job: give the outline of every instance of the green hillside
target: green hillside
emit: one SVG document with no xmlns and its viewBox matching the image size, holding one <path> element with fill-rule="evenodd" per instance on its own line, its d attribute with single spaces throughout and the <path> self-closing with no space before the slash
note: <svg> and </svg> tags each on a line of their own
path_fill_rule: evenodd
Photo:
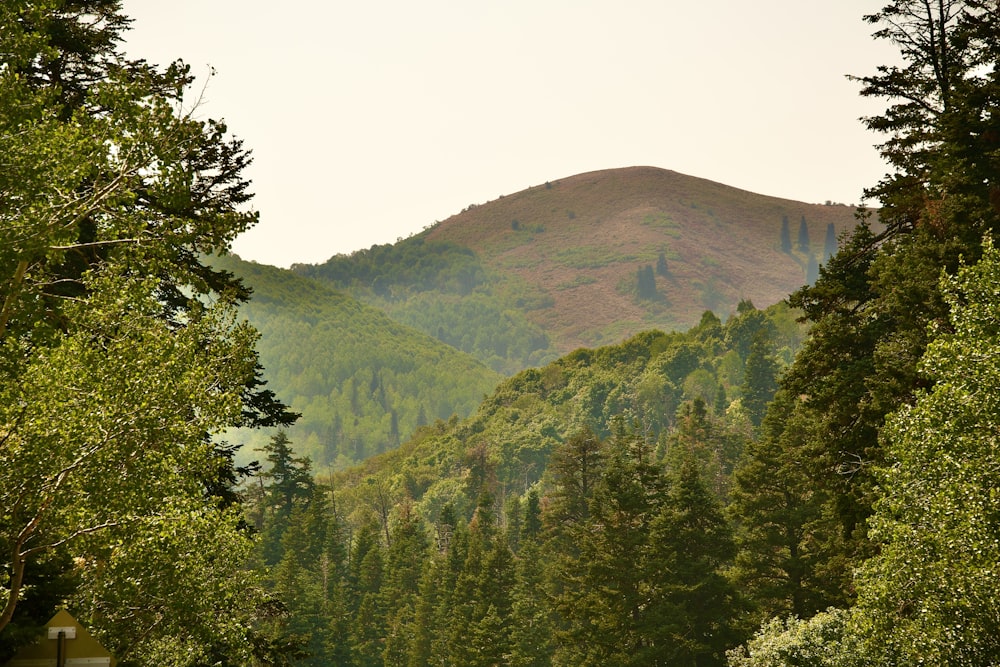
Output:
<svg viewBox="0 0 1000 667">
<path fill-rule="evenodd" d="M 419 515 L 434 521 L 444 503 L 449 503 L 463 516 L 470 517 L 484 485 L 495 498 L 523 494 L 545 476 L 551 452 L 577 430 L 588 429 L 601 438 L 610 437 L 616 428 L 637 428 L 661 459 L 666 457 L 681 416 L 696 402 L 703 406 L 718 435 L 701 453 L 707 468 L 712 470 L 720 497 L 725 496 L 726 479 L 754 425 L 759 423 L 780 369 L 788 365 L 806 333 L 787 305 L 779 304 L 761 312 L 745 301 L 738 312 L 725 323 L 707 312 L 698 326 L 684 333 L 643 332 L 619 344 L 595 349 L 581 348 L 538 369 L 528 369 L 502 382 L 468 419 L 442 422 L 421 429 L 398 449 L 367 460 L 363 466 L 338 474 L 334 486 L 350 496 L 350 489 L 372 475 L 385 477 L 398 495 L 415 501 Z M 763 360 L 768 373 L 758 374 Z M 763 386 L 765 397 L 754 396 Z"/>
<path fill-rule="evenodd" d="M 500 376 L 472 358 L 432 338 L 390 319 L 382 312 L 289 271 L 227 257 L 213 259 L 213 266 L 234 272 L 253 290 L 253 297 L 240 311 L 262 334 L 258 346 L 268 386 L 302 416 L 292 431 L 298 453 L 310 457 L 315 465 L 340 467 L 393 448 L 421 425 L 454 415 L 467 416 L 500 380 Z M 239 434 L 258 446 L 267 440 L 263 434 Z"/>
<path fill-rule="evenodd" d="M 276 589 L 286 594 L 297 631 L 310 638 L 311 665 L 334 664 L 349 653 L 354 664 L 407 664 L 387 655 L 447 656 L 445 664 L 577 664 L 580 642 L 570 635 L 597 621 L 615 636 L 616 652 L 585 664 L 623 664 L 620 654 L 636 648 L 617 633 L 637 621 L 664 624 L 654 606 L 669 602 L 673 627 L 662 624 L 658 634 L 676 633 L 677 644 L 656 649 L 667 655 L 716 659 L 740 634 L 734 599 L 707 598 L 702 580 L 733 590 L 716 572 L 733 543 L 719 508 L 728 500 L 733 471 L 777 385 L 775 380 L 805 334 L 786 304 L 759 311 L 746 301 L 725 324 L 709 313 L 688 333 L 643 332 L 617 345 L 575 351 L 539 369 L 528 369 L 504 381 L 471 417 L 426 425 L 398 449 L 369 459 L 363 465 L 306 486 L 282 439 L 275 440 L 267 450 L 286 472 L 261 494 L 260 510 L 250 515 L 262 526 L 262 558 L 274 565 Z M 688 553 L 702 540 L 711 554 L 708 566 L 682 556 L 669 569 L 691 593 L 638 592 L 660 578 L 672 548 Z M 678 642 L 693 614 L 727 626 L 712 638 L 697 642 Z M 703 512 L 707 515 L 659 532 L 654 517 L 670 508 L 679 513 Z M 266 506 L 282 487 L 291 490 L 295 479 L 300 485 L 278 520 L 268 520 Z M 630 591 L 647 602 L 628 615 L 615 608 Z M 604 573 L 593 569 L 594 559 L 618 558 L 618 566 Z M 507 657 L 483 662 L 476 657 L 494 652 Z M 678 493 L 688 487 L 700 496 L 696 502 Z M 305 591 L 329 591 L 323 600 Z"/>
</svg>

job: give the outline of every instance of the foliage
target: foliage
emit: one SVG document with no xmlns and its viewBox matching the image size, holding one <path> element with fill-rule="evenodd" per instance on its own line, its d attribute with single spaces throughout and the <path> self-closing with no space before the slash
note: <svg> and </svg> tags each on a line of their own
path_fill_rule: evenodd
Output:
<svg viewBox="0 0 1000 667">
<path fill-rule="evenodd" d="M 880 492 L 874 473 L 884 461 L 885 452 L 879 438 L 887 415 L 935 382 L 917 371 L 918 361 L 929 343 L 947 331 L 947 308 L 938 284 L 942 271 L 953 273 L 962 261 L 975 262 L 980 255 L 982 235 L 1000 224 L 996 159 L 997 39 L 1000 29 L 995 8 L 985 3 L 952 1 L 933 3 L 897 0 L 866 19 L 877 26 L 876 37 L 889 40 L 900 49 L 903 64 L 880 66 L 874 75 L 860 78 L 863 95 L 886 98 L 890 104 L 883 115 L 865 119 L 869 127 L 886 135 L 881 152 L 895 170 L 867 194 L 881 202 L 879 231 L 862 211 L 857 228 L 823 267 L 815 284 L 791 295 L 791 305 L 801 308 L 812 325 L 808 342 L 781 380 L 782 407 L 764 437 L 773 441 L 748 452 L 773 462 L 770 480 L 747 481 L 740 505 L 748 509 L 756 487 L 762 496 L 782 489 L 787 501 L 759 504 L 758 526 L 777 526 L 794 540 L 781 540 L 785 563 L 780 580 L 804 582 L 802 596 L 811 597 L 817 590 L 810 582 L 838 582 L 840 592 L 821 585 L 825 594 L 795 613 L 811 613 L 827 605 L 845 606 L 854 594 L 850 578 L 841 575 L 873 554 L 866 521 Z M 762 564 L 775 554 L 776 542 L 756 542 L 765 551 L 750 559 Z M 767 605 L 771 609 L 802 604 L 788 597 Z M 812 540 L 809 552 L 787 552 L 795 541 L 803 548 Z M 800 516 L 788 509 L 797 506 L 809 510 Z M 795 574 L 797 566 L 813 570 Z M 748 521 L 750 533 L 758 530 Z"/>
<path fill-rule="evenodd" d="M 288 434 L 295 442 L 298 455 L 308 456 L 318 468 L 343 468 L 395 447 L 420 426 L 455 415 L 467 416 L 501 378 L 468 356 L 392 320 L 379 311 L 320 284 L 286 271 L 229 257 L 213 259 L 213 266 L 238 274 L 254 291 L 254 298 L 239 310 L 263 334 L 259 348 L 267 379 L 303 415 Z M 267 439 L 239 432 L 243 438 L 263 448 Z"/>
<path fill-rule="evenodd" d="M 1000 556 L 1000 505 L 996 496 L 998 460 L 993 434 L 1000 428 L 1000 376 L 998 334 L 1000 318 L 1000 252 L 988 241 L 982 259 L 944 282 L 945 297 L 951 310 L 949 332 L 931 342 L 921 362 L 921 371 L 935 381 L 933 388 L 919 394 L 914 405 L 893 413 L 883 433 L 891 463 L 880 472 L 884 494 L 876 504 L 872 524 L 873 539 L 881 546 L 877 555 L 865 563 L 859 581 L 856 630 L 864 637 L 870 658 L 882 664 L 911 664 L 925 660 L 940 665 L 990 664 L 1000 650 L 997 638 L 995 568 Z"/>
<path fill-rule="evenodd" d="M 853 664 L 863 664 L 855 661 L 859 653 L 858 643 L 847 631 L 850 612 L 834 607 L 805 620 L 792 616 L 783 619 L 776 617 L 764 624 L 756 635 L 745 645 L 727 652 L 729 667 L 848 667 Z"/>
<path fill-rule="evenodd" d="M 202 254 L 226 251 L 233 238 L 256 220 L 243 172 L 250 155 L 219 121 L 199 120 L 185 104 L 191 77 L 182 62 L 163 68 L 121 59 L 116 45 L 127 22 L 115 1 L 0 2 L 0 151 L 5 157 L 0 176 L 0 304 L 0 572 L 0 627 L 5 652 L 25 636 L 16 630 L 47 620 L 59 598 L 92 619 L 92 628 L 128 660 L 181 665 L 200 663 L 243 664 L 270 657 L 257 651 L 268 642 L 255 628 L 269 604 L 253 573 L 242 571 L 251 540 L 234 508 L 232 447 L 210 439 L 228 426 L 291 423 L 295 418 L 262 387 L 254 345 L 257 333 L 235 318 L 234 304 L 248 296 L 240 282 L 201 263 Z"/>
<path fill-rule="evenodd" d="M 427 241 L 422 234 L 391 245 L 375 245 L 366 250 L 360 250 L 349 255 L 337 255 L 321 265 L 294 265 L 293 270 L 298 274 L 323 280 L 340 289 L 358 287 L 369 290 L 377 296 L 388 297 L 411 291 L 423 292 L 433 290 L 447 293 L 468 294 L 485 280 L 484 271 L 474 252 L 450 241 Z"/>
</svg>

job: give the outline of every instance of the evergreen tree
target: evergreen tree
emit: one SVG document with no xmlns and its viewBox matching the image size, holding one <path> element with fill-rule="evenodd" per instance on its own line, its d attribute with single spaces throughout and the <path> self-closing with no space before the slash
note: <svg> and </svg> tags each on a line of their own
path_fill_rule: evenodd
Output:
<svg viewBox="0 0 1000 667">
<path fill-rule="evenodd" d="M 790 225 L 787 215 L 782 215 L 782 224 L 780 234 L 781 251 L 786 254 L 791 254 L 792 250 L 792 242 L 790 232 Z"/>
<path fill-rule="evenodd" d="M 533 489 L 527 493 L 524 511 L 524 517 L 521 527 L 521 533 L 520 538 L 521 542 L 526 542 L 530 540 L 539 540 L 542 530 L 541 511 L 539 497 L 537 491 Z"/>
<path fill-rule="evenodd" d="M 579 555 L 564 559 L 559 565 L 557 577 L 562 585 L 554 602 L 566 626 L 558 631 L 559 640 L 553 662 L 562 665 L 646 664 L 646 652 L 655 638 L 648 613 L 647 589 L 654 566 L 642 560 L 649 534 L 649 526 L 662 501 L 663 477 L 645 444 L 631 436 L 621 435 L 614 439 L 607 464 L 590 501 L 590 512 L 585 521 L 568 527 L 569 536 L 578 547 Z"/>
<path fill-rule="evenodd" d="M 554 625 L 548 603 L 545 574 L 541 551 L 534 537 L 525 537 L 517 562 L 516 581 L 511 598 L 511 653 L 509 663 L 512 667 L 549 667 L 552 663 L 552 655 L 554 651 Z"/>
<path fill-rule="evenodd" d="M 766 331 L 762 329 L 755 333 L 746 362 L 744 378 L 744 383 L 741 388 L 742 405 L 747 411 L 754 426 L 760 425 L 767 407 L 777 390 L 778 364 L 773 355 L 773 346 Z"/>
<path fill-rule="evenodd" d="M 751 622 L 758 623 L 775 616 L 793 615 L 805 618 L 827 607 L 846 604 L 851 575 L 843 556 L 844 548 L 839 520 L 828 508 L 834 504 L 830 492 L 816 485 L 804 459 L 819 454 L 811 430 L 817 428 L 807 416 L 797 411 L 798 398 L 782 390 L 777 393 L 766 414 L 758 439 L 749 443 L 734 472 L 729 512 L 736 526 L 738 552 L 731 576 L 752 606 Z"/>
<path fill-rule="evenodd" d="M 806 254 L 810 254 L 810 239 L 808 226 L 804 214 L 801 218 L 798 234 L 797 246 L 800 253 Z"/>
<path fill-rule="evenodd" d="M 822 257 L 822 263 L 824 264 L 838 251 L 838 244 L 835 227 L 833 223 L 828 223 L 825 236 L 823 256 Z M 811 284 L 816 281 L 814 280 L 808 283 Z"/>
<path fill-rule="evenodd" d="M 650 608 L 644 611 L 649 617 L 647 634 L 649 638 L 641 665 L 725 665 L 725 650 L 737 643 L 740 635 L 734 626 L 740 607 L 736 589 L 723 575 L 735 554 L 735 546 L 730 528 L 717 499 L 712 495 L 702 479 L 698 463 L 692 458 L 686 458 L 670 477 L 670 485 L 661 509 L 651 524 L 647 547 L 651 579 Z"/>
<path fill-rule="evenodd" d="M 429 552 L 430 543 L 422 521 L 417 517 L 409 503 L 403 503 L 393 529 L 392 543 L 386 551 L 385 572 L 380 590 L 381 604 L 388 616 L 383 654 L 383 664 L 405 667 L 409 661 L 412 643 L 416 635 L 416 611 L 421 582 Z"/>
<path fill-rule="evenodd" d="M 660 252 L 657 258 L 656 267 L 656 274 L 665 277 L 669 275 L 669 270 L 667 260 L 664 252 Z"/>
<path fill-rule="evenodd" d="M 295 457 L 291 447 L 291 443 L 284 430 L 279 430 L 260 451 L 266 453 L 266 460 L 269 465 L 268 469 L 258 474 L 264 489 L 262 501 L 266 518 L 262 528 L 263 537 L 261 546 L 264 562 L 269 565 L 277 563 L 282 554 L 282 537 L 297 504 L 304 503 L 310 498 L 313 488 L 313 479 L 310 471 L 311 463 L 308 458 Z"/>
<path fill-rule="evenodd" d="M 869 556 L 866 521 L 878 492 L 872 473 L 884 459 L 878 436 L 887 415 L 933 382 L 917 373 L 917 362 L 931 339 L 948 329 L 928 325 L 947 321 L 947 311 L 937 283 L 942 270 L 953 273 L 962 258 L 973 262 L 979 257 L 982 233 L 997 229 L 1000 217 L 995 194 L 999 190 L 997 115 L 989 112 L 1000 88 L 995 66 L 1000 25 L 995 9 L 985 3 L 952 1 L 936 3 L 896 0 L 866 19 L 879 27 L 876 36 L 899 46 L 902 65 L 882 66 L 875 75 L 861 78 L 863 95 L 889 99 L 890 105 L 882 115 L 866 119 L 867 126 L 888 136 L 880 151 L 895 170 L 866 194 L 880 202 L 879 219 L 885 229 L 876 234 L 866 219 L 823 268 L 816 283 L 791 296 L 791 305 L 801 308 L 812 325 L 810 339 L 780 383 L 793 406 L 787 424 L 806 436 L 778 436 L 785 445 L 799 448 L 785 455 L 804 464 L 814 494 L 818 492 L 828 504 L 821 512 L 840 521 L 841 552 L 827 552 L 828 563 L 813 562 L 815 567 L 838 569 Z"/>
<path fill-rule="evenodd" d="M 353 619 L 350 632 L 351 652 L 355 664 L 361 667 L 373 667 L 381 665 L 384 638 L 386 634 L 386 610 L 381 593 L 382 584 L 385 574 L 383 550 L 378 538 L 380 527 L 368 521 L 356 536 L 351 555 L 349 571 L 349 588 L 351 595 L 351 608 Z"/>
<path fill-rule="evenodd" d="M 647 265 L 637 270 L 637 294 L 640 299 L 652 300 L 657 298 L 658 294 L 655 281 L 655 277 L 652 266 Z"/>
<path fill-rule="evenodd" d="M 807 261 L 807 265 L 805 275 L 805 281 L 807 285 L 814 285 L 819 275 L 819 262 L 814 254 L 810 254 Z"/>
</svg>

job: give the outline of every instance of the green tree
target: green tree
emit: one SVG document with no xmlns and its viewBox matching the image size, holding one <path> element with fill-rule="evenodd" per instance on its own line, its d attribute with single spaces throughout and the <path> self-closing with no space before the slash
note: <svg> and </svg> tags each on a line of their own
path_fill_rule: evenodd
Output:
<svg viewBox="0 0 1000 667">
<path fill-rule="evenodd" d="M 662 499 L 664 481 L 660 468 L 653 463 L 647 446 L 633 436 L 621 434 L 612 441 L 607 464 L 590 501 L 590 511 L 585 521 L 568 527 L 567 536 L 577 547 L 578 554 L 558 562 L 557 578 L 561 584 L 554 604 L 565 624 L 559 631 L 554 663 L 562 665 L 645 664 L 647 649 L 655 641 L 649 615 L 647 590 L 651 573 L 643 555 L 648 539 L 650 525 Z"/>
<path fill-rule="evenodd" d="M 93 629 L 125 653 L 153 663 L 187 664 L 199 660 L 248 664 L 254 657 L 254 627 L 264 600 L 254 576 L 233 573 L 250 542 L 233 507 L 231 449 L 214 446 L 210 438 L 230 426 L 288 423 L 294 418 L 261 385 L 252 329 L 235 320 L 233 305 L 249 294 L 232 276 L 209 269 L 201 258 L 227 250 L 232 240 L 256 220 L 243 171 L 250 156 L 219 122 L 197 120 L 184 104 L 191 77 L 180 62 L 165 69 L 123 60 L 116 48 L 127 21 L 116 2 L 53 2 L 0 4 L 0 152 L 6 156 L 0 175 L 0 368 L 0 507 L 0 547 L 6 576 L 0 584 L 0 630 L 22 621 L 17 612 L 28 591 L 51 586 L 34 575 L 62 576 L 50 566 L 72 555 L 81 584 L 67 599 L 95 619 Z M 115 609 L 98 611 L 97 591 L 117 591 Z M 164 622 L 136 629 L 158 614 L 186 620 L 184 630 Z M 193 575 L 171 589 L 168 574 L 189 568 Z M 36 604 L 25 624 L 42 620 L 53 612 Z M 214 543 L 233 557 L 226 563 L 214 562 Z M 41 559 L 48 571 L 31 569 Z"/>
<path fill-rule="evenodd" d="M 767 331 L 762 329 L 755 333 L 745 365 L 744 382 L 741 388 L 741 398 L 743 406 L 747 411 L 754 426 L 759 426 L 763 418 L 764 414 L 778 387 L 778 378 L 779 366 L 773 355 L 773 345 Z"/>
<path fill-rule="evenodd" d="M 725 650 L 737 643 L 739 636 L 734 623 L 740 608 L 736 589 L 723 574 L 736 554 L 732 531 L 719 503 L 704 482 L 697 461 L 688 456 L 670 476 L 670 486 L 660 510 L 651 523 L 647 547 L 651 578 L 648 635 L 650 639 L 643 664 L 682 665 L 724 665 Z"/>
<path fill-rule="evenodd" d="M 669 276 L 669 271 L 668 264 L 665 253 L 660 252 L 657 258 L 656 267 L 656 274 L 664 277 Z"/>
<path fill-rule="evenodd" d="M 804 214 L 801 218 L 799 227 L 797 243 L 798 251 L 804 254 L 810 254 L 810 239 L 808 226 Z"/>
<path fill-rule="evenodd" d="M 265 563 L 272 566 L 280 559 L 282 551 L 282 538 L 296 505 L 305 503 L 310 499 L 313 489 L 313 479 L 310 471 L 311 463 L 308 458 L 295 457 L 285 430 L 279 430 L 260 451 L 266 454 L 267 469 L 259 474 L 263 489 L 262 508 L 266 520 L 260 528 L 263 535 L 261 547 Z"/>
<path fill-rule="evenodd" d="M 637 270 L 637 294 L 640 299 L 654 300 L 658 297 L 653 266 L 646 265 Z"/>
<path fill-rule="evenodd" d="M 787 215 L 782 215 L 782 224 L 780 234 L 781 251 L 786 254 L 791 254 L 792 250 L 792 244 L 789 221 Z"/>
<path fill-rule="evenodd" d="M 833 505 L 828 492 L 816 485 L 802 458 L 814 455 L 817 446 L 810 431 L 817 426 L 796 408 L 797 398 L 779 390 L 767 413 L 757 439 L 749 442 L 733 474 L 729 511 L 736 527 L 737 555 L 730 575 L 751 606 L 751 623 L 760 623 L 771 617 L 793 615 L 806 618 L 832 605 L 846 606 L 850 580 L 843 556 L 842 535 L 838 519 L 829 509 Z"/>
<path fill-rule="evenodd" d="M 947 311 L 938 286 L 941 271 L 954 272 L 962 258 L 973 262 L 979 257 L 982 233 L 998 228 L 1000 212 L 995 204 L 998 187 L 996 114 L 990 113 L 998 90 L 995 64 L 1000 26 L 993 6 L 981 2 L 896 0 L 866 19 L 878 27 L 876 37 L 889 40 L 900 49 L 901 64 L 881 66 L 874 75 L 860 78 L 865 96 L 886 98 L 890 105 L 882 115 L 866 119 L 867 125 L 887 137 L 880 150 L 894 170 L 866 194 L 880 203 L 878 233 L 866 218 L 821 271 L 817 283 L 794 294 L 790 300 L 813 323 L 810 339 L 781 383 L 790 396 L 799 396 L 788 428 L 805 428 L 808 439 L 799 441 L 802 449 L 792 457 L 804 462 L 815 489 L 822 489 L 829 504 L 825 511 L 840 520 L 844 552 L 830 557 L 857 563 L 870 554 L 865 523 L 878 492 L 873 472 L 884 459 L 878 436 L 886 416 L 931 382 L 917 373 L 917 363 L 929 341 L 942 332 L 928 325 L 946 321 Z"/>
<path fill-rule="evenodd" d="M 838 251 L 838 242 L 835 227 L 833 223 L 828 223 L 824 243 L 824 247 L 822 259 L 822 263 L 824 264 Z"/>
<path fill-rule="evenodd" d="M 842 609 L 831 608 L 806 620 L 802 620 L 794 616 L 770 619 L 746 645 L 730 650 L 727 654 L 729 667 L 845 667 L 856 664 L 860 653 L 859 643 L 848 631 L 850 612 Z"/>
<path fill-rule="evenodd" d="M 878 554 L 865 564 L 860 575 L 855 628 L 862 633 L 871 662 L 886 664 L 914 664 L 924 662 L 947 666 L 991 664 L 1000 652 L 996 613 L 998 598 L 994 583 L 996 562 L 1000 561 L 1000 503 L 995 490 L 1000 482 L 1000 459 L 992 435 L 1000 426 L 1000 345 L 997 337 L 1000 318 L 1000 252 L 988 241 L 980 263 L 962 268 L 956 277 L 944 282 L 945 297 L 951 309 L 949 332 L 930 343 L 921 363 L 921 371 L 935 381 L 933 388 L 919 394 L 914 405 L 893 413 L 884 432 L 890 463 L 880 471 L 884 495 L 876 504 L 871 531 L 880 548 Z"/>
</svg>

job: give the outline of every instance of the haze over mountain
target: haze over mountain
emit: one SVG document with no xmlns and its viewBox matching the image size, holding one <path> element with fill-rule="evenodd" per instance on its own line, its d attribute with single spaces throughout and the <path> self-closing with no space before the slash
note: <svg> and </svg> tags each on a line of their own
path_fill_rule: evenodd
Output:
<svg viewBox="0 0 1000 667">
<path fill-rule="evenodd" d="M 242 276 L 257 294 L 244 312 L 262 333 L 260 348 L 270 388 L 305 415 L 290 436 L 318 465 L 339 467 L 397 446 L 416 426 L 455 414 L 466 417 L 503 375 L 545 365 L 576 348 L 615 344 L 643 330 L 687 331 L 709 310 L 725 321 L 743 301 L 766 309 L 806 282 L 808 269 L 830 251 L 830 235 L 853 227 L 855 210 L 843 204 L 816 205 L 763 196 L 663 169 L 637 167 L 593 172 L 560 179 L 474 206 L 401 242 L 334 257 L 322 265 L 295 265 L 290 271 L 226 259 L 220 264 Z"/>
<path fill-rule="evenodd" d="M 295 271 L 352 291 L 358 297 L 377 303 L 393 316 L 443 339 L 461 338 L 440 327 L 446 321 L 454 290 L 437 283 L 416 286 L 390 269 L 378 275 L 378 289 L 372 290 L 375 275 L 356 268 L 376 260 L 387 263 L 405 256 L 415 262 L 411 249 L 418 244 L 451 243 L 474 254 L 481 277 L 465 290 L 491 293 L 504 303 L 497 316 L 513 311 L 550 337 L 551 350 L 560 354 L 579 347 L 613 343 L 644 329 L 678 330 L 694 326 L 706 309 L 725 317 L 745 298 L 762 307 L 778 302 L 806 282 L 811 258 L 820 263 L 827 252 L 829 226 L 837 237 L 855 225 L 855 208 L 841 204 L 810 204 L 756 194 L 667 170 L 647 166 L 592 172 L 556 180 L 482 204 L 472 204 L 462 212 L 396 244 L 397 253 L 384 246 L 332 258 L 322 265 L 294 265 Z M 639 273 L 653 268 L 654 289 L 640 295 Z M 789 251 L 782 251 L 782 222 L 788 224 L 795 242 Z M 536 357 L 519 361 L 510 371 L 552 359 Z M 803 222 L 807 238 L 805 247 L 799 244 Z M 418 313 L 410 310 L 418 298 Z"/>
</svg>

